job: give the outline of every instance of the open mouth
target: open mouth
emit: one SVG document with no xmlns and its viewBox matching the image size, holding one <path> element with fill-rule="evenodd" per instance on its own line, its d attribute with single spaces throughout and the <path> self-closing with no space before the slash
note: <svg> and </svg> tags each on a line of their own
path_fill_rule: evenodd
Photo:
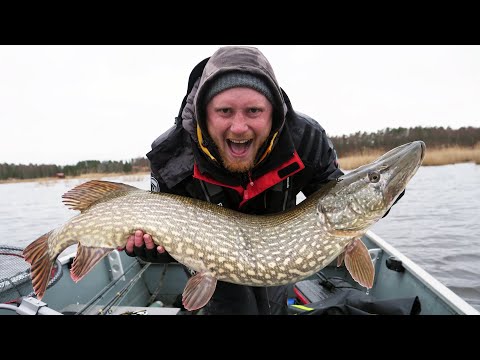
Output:
<svg viewBox="0 0 480 360">
<path fill-rule="evenodd" d="M 227 139 L 226 141 L 229 149 L 234 156 L 242 156 L 246 154 L 250 148 L 251 144 L 252 144 L 253 140 L 239 140 Z"/>
</svg>

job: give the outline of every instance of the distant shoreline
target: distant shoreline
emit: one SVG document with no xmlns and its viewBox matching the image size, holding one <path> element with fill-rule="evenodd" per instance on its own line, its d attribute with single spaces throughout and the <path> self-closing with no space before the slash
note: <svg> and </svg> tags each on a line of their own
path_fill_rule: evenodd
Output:
<svg viewBox="0 0 480 360">
<path fill-rule="evenodd" d="M 25 179 L 16 179 L 0 180 L 0 184 L 10 183 L 31 182 L 40 182 L 57 181 L 61 181 L 75 179 L 87 179 L 89 180 L 110 177 L 124 176 L 128 178 L 134 178 L 146 176 L 150 174 L 150 172 L 130 172 L 128 173 L 120 172 L 118 173 L 91 173 L 83 174 L 76 176 L 66 176 L 63 178 L 52 177 L 48 177 Z"/>
<path fill-rule="evenodd" d="M 437 148 L 427 149 L 425 158 L 421 166 L 435 166 L 471 162 L 476 164 L 480 164 L 480 145 L 473 148 L 463 147 Z M 145 171 L 141 172 L 121 173 L 94 173 L 84 174 L 77 176 L 68 176 L 64 179 L 60 179 L 55 177 L 25 179 L 14 179 L 0 180 L 0 184 L 8 183 L 27 182 L 61 181 L 67 179 L 96 179 L 115 176 L 146 176 L 151 172 Z M 359 155 L 343 157 L 338 158 L 340 168 L 344 170 L 351 170 L 363 165 L 371 162 L 386 152 L 379 150 L 371 150 L 363 153 Z"/>
</svg>

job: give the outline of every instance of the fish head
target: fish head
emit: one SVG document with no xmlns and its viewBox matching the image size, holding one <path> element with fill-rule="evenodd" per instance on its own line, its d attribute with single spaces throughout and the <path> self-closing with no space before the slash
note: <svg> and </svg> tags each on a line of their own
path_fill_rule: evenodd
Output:
<svg viewBox="0 0 480 360">
<path fill-rule="evenodd" d="M 337 179 L 337 182 L 330 186 L 317 203 L 317 212 L 323 229 L 333 235 L 342 235 L 359 236 L 366 232 L 370 226 L 382 218 L 405 188 L 420 166 L 424 158 L 426 146 L 423 141 L 415 141 L 392 149 L 371 163 L 360 167 Z"/>
</svg>

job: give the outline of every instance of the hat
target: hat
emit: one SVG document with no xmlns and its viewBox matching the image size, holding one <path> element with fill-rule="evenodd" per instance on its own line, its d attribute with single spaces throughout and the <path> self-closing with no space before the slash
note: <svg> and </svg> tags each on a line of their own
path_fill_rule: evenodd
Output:
<svg viewBox="0 0 480 360">
<path fill-rule="evenodd" d="M 204 104 L 207 104 L 216 95 L 225 90 L 236 87 L 247 87 L 255 90 L 261 93 L 274 105 L 274 97 L 272 92 L 265 81 L 260 77 L 249 73 L 235 72 L 228 72 L 220 75 L 214 80 L 207 90 L 204 96 Z"/>
</svg>

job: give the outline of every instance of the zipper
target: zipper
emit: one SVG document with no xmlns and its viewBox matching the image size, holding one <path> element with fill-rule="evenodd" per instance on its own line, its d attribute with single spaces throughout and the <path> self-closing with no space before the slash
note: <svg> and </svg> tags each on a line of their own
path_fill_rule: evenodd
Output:
<svg viewBox="0 0 480 360">
<path fill-rule="evenodd" d="M 253 188 L 254 184 L 254 183 L 251 177 L 251 171 L 249 171 L 248 174 L 249 182 L 250 186 L 252 186 Z"/>
</svg>

